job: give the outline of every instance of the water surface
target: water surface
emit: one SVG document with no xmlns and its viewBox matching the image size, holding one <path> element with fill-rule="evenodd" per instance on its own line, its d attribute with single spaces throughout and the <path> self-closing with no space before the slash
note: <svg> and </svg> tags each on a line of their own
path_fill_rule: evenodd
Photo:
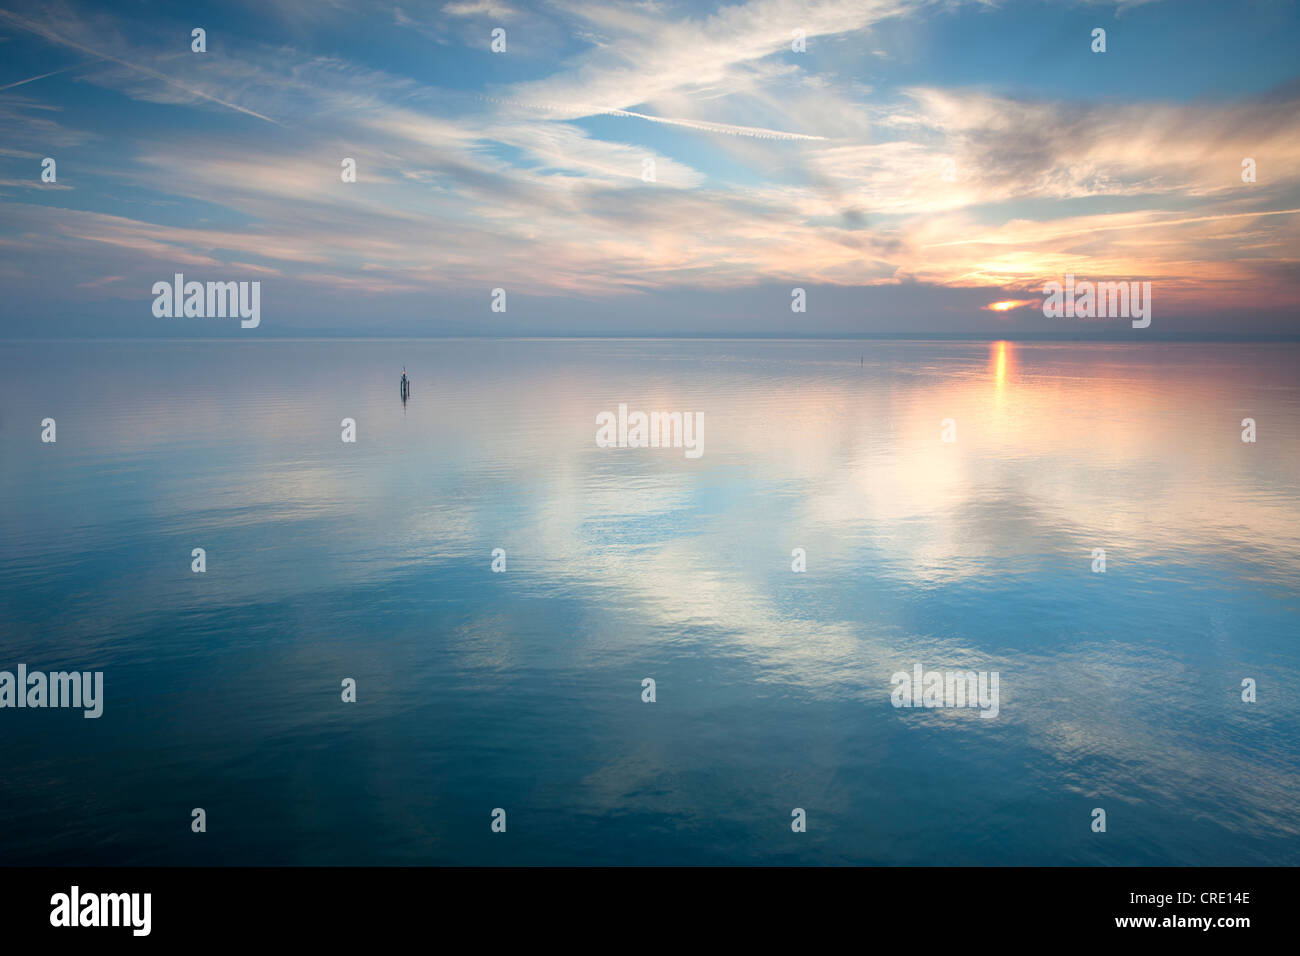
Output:
<svg viewBox="0 0 1300 956">
<path fill-rule="evenodd" d="M 0 344 L 0 668 L 103 670 L 106 700 L 100 720 L 61 710 L 0 710 L 0 859 L 7 863 L 452 864 L 1294 864 L 1300 860 L 1296 694 L 1300 559 L 1300 347 L 1281 345 L 1112 345 L 915 342 L 581 340 L 249 341 Z M 1001 714 L 893 708 L 890 675 L 921 662 L 926 668 L 999 671 Z M 618 408 L 704 413 L 703 451 L 597 448 L 595 415 Z M 207 810 L 208 833 L 190 833 L 191 808 Z M 405 406 L 397 393 L 402 365 L 415 383 Z M 507 834 L 489 830 L 494 807 L 507 809 Z M 1090 831 L 1092 808 L 1107 809 L 1107 833 Z M 342 678 L 357 680 L 358 702 L 340 701 Z M 44 417 L 57 420 L 57 443 L 39 441 Z M 808 832 L 790 832 L 794 807 L 807 810 Z M 1258 682 L 1258 702 L 1241 702 L 1242 678 Z M 357 421 L 357 443 L 339 440 L 345 417 Z M 642 678 L 657 681 L 656 703 L 641 702 Z M 207 572 L 190 571 L 194 547 L 206 549 Z M 493 548 L 506 550 L 507 572 L 491 573 Z M 1240 440 L 1245 417 L 1257 421 L 1258 442 Z M 1093 574 L 1093 548 L 1106 549 L 1107 572 Z M 792 549 L 806 550 L 807 572 L 792 572 Z"/>
</svg>

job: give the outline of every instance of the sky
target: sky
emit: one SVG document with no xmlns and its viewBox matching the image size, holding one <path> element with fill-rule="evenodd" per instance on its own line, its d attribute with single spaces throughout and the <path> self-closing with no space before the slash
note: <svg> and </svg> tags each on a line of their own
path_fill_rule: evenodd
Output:
<svg viewBox="0 0 1300 956">
<path fill-rule="evenodd" d="M 296 0 L 82 3 L 0 1 L 0 337 L 330 336 L 644 334 L 1081 336 L 1300 335 L 1300 57 L 1300 7 L 1277 0 L 1098 3 L 935 0 L 751 0 L 742 3 Z M 1047 318 L 1042 307 L 1044 284 L 1066 279 L 1151 282 L 1151 327 L 1134 330 L 1127 319 Z M 179 273 L 188 281 L 260 282 L 260 325 L 251 330 L 228 318 L 156 317 L 152 286 Z M 805 312 L 792 311 L 793 289 L 804 289 Z M 356 182 L 344 182 L 343 160 L 355 160 Z M 205 51 L 194 51 L 193 29 L 204 29 Z M 1254 182 L 1243 181 L 1244 160 L 1254 160 Z"/>
</svg>

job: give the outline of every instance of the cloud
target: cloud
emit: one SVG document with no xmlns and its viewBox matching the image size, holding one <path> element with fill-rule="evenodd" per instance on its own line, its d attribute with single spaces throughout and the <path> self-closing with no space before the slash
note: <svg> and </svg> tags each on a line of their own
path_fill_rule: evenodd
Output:
<svg viewBox="0 0 1300 956">
<path fill-rule="evenodd" d="M 75 195 L 29 192 L 30 205 L 10 204 L 5 236 L 21 233 L 76 267 L 137 282 L 175 266 L 261 269 L 287 283 L 354 296 L 404 292 L 438 295 L 505 284 L 538 296 L 620 297 L 677 291 L 759 288 L 771 283 L 990 289 L 977 300 L 1024 298 L 1063 273 L 1154 279 L 1173 301 L 1292 303 L 1300 199 L 1300 101 L 1294 88 L 1234 102 L 1084 102 L 912 84 L 879 92 L 856 76 L 815 70 L 789 51 L 792 28 L 816 37 L 866 39 L 887 19 L 937 8 L 927 3 L 754 0 L 693 18 L 654 4 L 602 7 L 568 2 L 545 8 L 585 40 L 566 58 L 528 67 L 541 76 L 496 84 L 490 71 L 455 89 L 267 39 L 203 58 L 147 46 L 124 21 L 82 18 L 60 7 L 36 18 L 0 11 L 0 22 L 98 58 L 78 79 L 130 97 L 131 136 L 107 136 L 118 153 L 101 161 L 82 155 Z M 1 155 L 27 160 L 106 136 L 113 125 L 71 129 L 43 83 L 0 98 L 0 123 L 12 132 Z M 199 111 L 181 135 L 140 120 L 162 104 Z M 275 4 L 279 16 L 303 30 L 347 12 L 338 5 L 309 14 L 292 2 Z M 441 13 L 459 19 L 496 9 L 490 4 L 449 4 Z M 1243 142 L 1259 162 L 1258 182 L 1240 182 Z M 383 7 L 388 17 L 436 24 L 430 11 Z M 342 158 L 357 160 L 358 183 L 340 182 Z M 23 166 L 14 164 L 0 185 L 27 187 Z M 654 160 L 654 182 L 643 181 L 646 160 Z"/>
<path fill-rule="evenodd" d="M 495 2 L 495 0 L 464 0 L 464 2 L 456 2 L 445 4 L 441 11 L 450 16 L 461 17 L 474 17 L 478 16 L 489 17 L 501 20 L 506 20 L 517 14 L 516 10 L 506 4 Z"/>
<path fill-rule="evenodd" d="M 271 123 L 276 122 L 269 117 L 226 100 L 201 89 L 182 83 L 148 66 L 130 62 L 120 57 L 98 51 L 47 26 L 40 22 L 0 9 L 0 21 L 8 23 L 12 26 L 36 34 L 51 43 L 70 48 L 97 58 L 110 61 L 127 69 L 169 85 L 190 95 Z"/>
</svg>

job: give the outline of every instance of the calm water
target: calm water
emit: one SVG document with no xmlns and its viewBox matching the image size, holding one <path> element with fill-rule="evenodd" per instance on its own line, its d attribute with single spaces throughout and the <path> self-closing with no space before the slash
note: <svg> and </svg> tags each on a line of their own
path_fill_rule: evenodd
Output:
<svg viewBox="0 0 1300 956">
<path fill-rule="evenodd" d="M 0 668 L 103 670 L 106 704 L 98 721 L 71 710 L 0 710 L 0 858 L 5 863 L 444 863 L 1295 864 L 1299 862 L 1300 348 L 1293 346 L 677 341 L 248 342 L 0 344 Z M 1000 716 L 892 707 L 890 675 L 914 665 L 1000 672 Z M 594 416 L 623 402 L 633 409 L 704 412 L 704 452 L 596 448 Z M 415 385 L 404 408 L 396 384 L 404 364 Z M 208 833 L 190 833 L 191 808 L 207 810 Z M 1108 833 L 1090 832 L 1092 808 L 1107 809 Z M 42 418 L 57 419 L 57 443 L 40 443 Z M 342 418 L 356 418 L 357 444 L 340 442 Z M 807 809 L 808 833 L 791 833 L 793 807 Z M 507 834 L 489 830 L 494 807 L 507 809 Z M 1258 443 L 1241 442 L 1242 418 L 1257 420 Z M 340 701 L 342 678 L 356 678 L 358 702 Z M 192 548 L 206 548 L 207 573 L 191 573 Z M 657 681 L 657 702 L 641 702 L 641 678 Z M 807 550 L 807 572 L 791 572 L 792 548 Z M 1107 573 L 1091 572 L 1094 547 L 1106 548 Z M 1245 677 L 1257 680 L 1258 703 L 1241 702 Z M 496 547 L 507 550 L 507 572 L 489 570 Z M 956 420 L 956 442 L 940 441 L 944 418 Z"/>
</svg>

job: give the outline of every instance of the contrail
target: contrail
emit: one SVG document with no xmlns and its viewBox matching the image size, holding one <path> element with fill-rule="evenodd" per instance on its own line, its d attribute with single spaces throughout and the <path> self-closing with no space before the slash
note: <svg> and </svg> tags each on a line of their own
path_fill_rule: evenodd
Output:
<svg viewBox="0 0 1300 956">
<path fill-rule="evenodd" d="M 0 87 L 0 91 L 8 89 L 65 72 L 85 65 L 93 60 L 82 64 L 78 64 L 43 74 L 35 76 Z"/>
<path fill-rule="evenodd" d="M 760 138 L 787 140 L 826 141 L 826 136 L 803 134 L 730 124 L 725 124 L 650 115 L 619 109 L 608 109 L 601 112 L 612 115 L 643 119 L 652 122 L 685 127 L 703 131 L 716 132 Z"/>
<path fill-rule="evenodd" d="M 642 119 L 650 122 L 684 127 L 704 131 L 759 138 L 785 140 L 826 141 L 826 137 L 815 135 L 794 133 L 763 128 L 650 115 L 627 110 L 580 104 L 556 105 L 535 104 L 483 95 L 483 99 L 502 104 L 537 110 L 579 113 L 583 115 L 610 115 Z"/>
<path fill-rule="evenodd" d="M 101 53 L 58 34 L 41 25 L 6 10 L 0 9 L 0 20 L 5 20 L 13 25 L 43 37 L 49 41 L 67 46 L 97 58 L 108 60 L 161 81 L 200 98 L 276 125 L 283 125 L 269 117 L 202 91 L 185 85 L 153 69 L 135 64 L 111 55 Z"/>
</svg>

